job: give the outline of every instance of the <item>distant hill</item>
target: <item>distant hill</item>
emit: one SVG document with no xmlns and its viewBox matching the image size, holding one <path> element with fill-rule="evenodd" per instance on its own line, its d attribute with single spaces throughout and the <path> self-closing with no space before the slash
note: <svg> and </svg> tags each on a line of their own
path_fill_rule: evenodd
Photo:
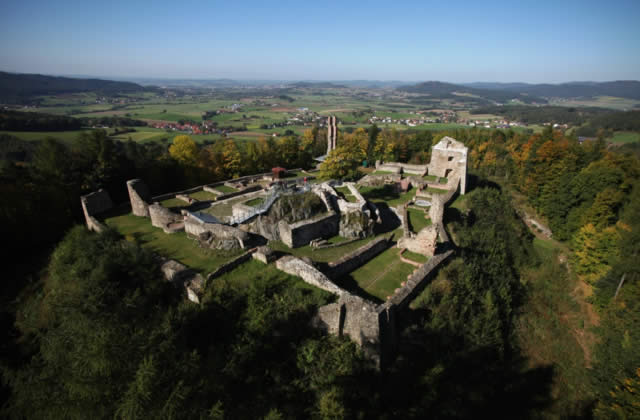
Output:
<svg viewBox="0 0 640 420">
<path fill-rule="evenodd" d="M 297 88 L 346 88 L 346 86 L 333 83 L 329 82 L 310 82 L 302 81 L 294 83 L 288 85 L 288 87 Z"/>
<path fill-rule="evenodd" d="M 153 90 L 153 88 L 145 88 L 135 83 L 130 82 L 116 81 L 97 79 L 80 79 L 64 77 L 58 77 L 35 74 L 18 74 L 14 73 L 0 72 L 0 102 L 23 102 L 34 96 L 57 94 L 88 92 L 96 92 L 108 96 L 123 93 L 141 92 L 147 90 Z"/>
<path fill-rule="evenodd" d="M 436 99 L 454 99 L 463 95 L 471 95 L 477 97 L 485 102 L 489 101 L 501 103 L 505 103 L 512 100 L 518 100 L 525 103 L 546 103 L 547 101 L 543 99 L 527 93 L 515 92 L 509 90 L 489 89 L 476 88 L 467 86 L 435 81 L 429 81 L 413 85 L 401 86 L 396 89 L 404 92 L 428 95 Z"/>
<path fill-rule="evenodd" d="M 538 96 L 548 98 L 589 98 L 599 96 L 609 96 L 640 100 L 640 81 L 587 82 L 572 82 L 560 84 L 537 84 L 515 83 L 486 83 L 482 82 L 467 84 L 465 86 L 473 88 L 481 88 L 521 93 L 525 93 L 532 96 Z"/>
</svg>

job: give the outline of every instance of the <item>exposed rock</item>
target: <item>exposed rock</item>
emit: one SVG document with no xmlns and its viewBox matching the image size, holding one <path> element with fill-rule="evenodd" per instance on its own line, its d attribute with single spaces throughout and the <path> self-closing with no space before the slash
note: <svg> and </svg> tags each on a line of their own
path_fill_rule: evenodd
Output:
<svg viewBox="0 0 640 420">
<path fill-rule="evenodd" d="M 358 210 L 344 213 L 341 214 L 339 225 L 339 235 L 345 238 L 351 239 L 358 238 L 360 239 L 368 237 L 372 235 L 375 222 L 370 218 L 368 214 Z"/>
</svg>

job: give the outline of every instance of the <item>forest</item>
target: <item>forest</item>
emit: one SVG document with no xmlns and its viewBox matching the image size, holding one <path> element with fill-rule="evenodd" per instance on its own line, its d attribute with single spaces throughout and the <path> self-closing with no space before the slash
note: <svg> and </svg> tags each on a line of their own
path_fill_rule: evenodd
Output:
<svg viewBox="0 0 640 420">
<path fill-rule="evenodd" d="M 114 141 L 102 129 L 82 134 L 68 145 L 49 138 L 30 149 L 11 137 L 3 140 L 16 150 L 29 149 L 29 153 L 7 153 L 0 169 L 2 230 L 13 243 L 4 254 L 9 270 L 2 280 L 2 415 L 11 418 L 360 418 L 507 418 L 632 418 L 640 416 L 640 352 L 640 278 L 636 261 L 640 247 L 640 152 L 632 146 L 609 149 L 602 140 L 584 142 L 549 128 L 539 135 L 480 129 L 411 133 L 370 127 L 343 134 L 321 170 L 321 177 L 358 178 L 364 161 L 429 162 L 431 146 L 448 134 L 469 146 L 470 191 L 461 207 L 448 209 L 446 216 L 458 253 L 406 313 L 396 359 L 382 371 L 374 369 L 351 341 L 322 335 L 307 326 L 315 308 L 331 297 L 299 285 L 294 278 L 252 264 L 244 273 L 229 272 L 207 290 L 200 306 L 189 304 L 161 278 L 152 252 L 112 231 L 97 236 L 82 227 L 79 196 L 104 187 L 117 203 L 127 200 L 125 180 L 143 177 L 155 194 L 246 174 L 264 172 L 275 166 L 312 168 L 313 158 L 326 150 L 325 130 L 315 127 L 298 136 L 270 137 L 247 143 L 224 139 L 199 145 L 186 135 L 177 136 L 170 144 Z M 570 293 L 575 284 L 584 284 L 592 293 L 586 298 L 598 321 L 578 320 L 578 335 L 593 337 L 586 350 L 568 345 L 575 342 L 565 318 L 577 313 Z M 562 251 L 541 249 L 514 206 L 518 195 L 548 223 Z M 541 333 L 548 350 L 531 343 Z M 534 361 L 535 352 L 547 350 L 548 357 Z"/>
</svg>

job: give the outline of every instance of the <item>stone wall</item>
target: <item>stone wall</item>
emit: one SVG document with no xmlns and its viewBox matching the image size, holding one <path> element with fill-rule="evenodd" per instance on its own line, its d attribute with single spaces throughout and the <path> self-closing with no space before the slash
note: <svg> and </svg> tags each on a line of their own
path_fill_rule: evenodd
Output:
<svg viewBox="0 0 640 420">
<path fill-rule="evenodd" d="M 450 200 L 455 196 L 457 189 L 457 182 L 455 187 L 447 192 L 446 194 L 431 194 L 431 206 L 429 210 L 429 216 L 433 224 L 443 223 L 443 218 L 445 207 Z"/>
<path fill-rule="evenodd" d="M 178 287 L 184 288 L 187 294 L 189 300 L 195 303 L 199 303 L 204 290 L 204 278 L 199 274 L 180 263 L 174 260 L 165 260 L 161 265 L 161 270 L 166 280 Z"/>
<path fill-rule="evenodd" d="M 149 212 L 148 208 L 151 198 L 149 190 L 146 184 L 141 179 L 134 179 L 127 181 L 127 186 L 131 204 L 132 211 L 134 215 L 144 217 L 149 217 Z"/>
<path fill-rule="evenodd" d="M 427 256 L 433 256 L 437 245 L 438 231 L 438 225 L 433 224 L 424 228 L 414 236 L 400 238 L 397 244 L 397 248 L 404 248 L 412 252 Z"/>
<path fill-rule="evenodd" d="M 210 281 L 227 273 L 231 271 L 250 259 L 252 258 L 252 254 L 257 250 L 255 248 L 248 251 L 226 263 L 222 265 L 208 275 L 206 279 L 206 285 Z"/>
<path fill-rule="evenodd" d="M 109 210 L 113 208 L 113 203 L 107 191 L 103 189 L 97 191 L 80 197 L 80 199 L 86 223 L 89 230 L 100 232 L 105 228 L 94 216 Z"/>
<path fill-rule="evenodd" d="M 224 249 L 228 250 L 233 249 L 246 248 L 250 239 L 249 234 L 242 230 L 228 225 L 212 223 L 208 223 L 201 220 L 188 214 L 185 220 L 185 229 L 186 233 L 195 237 L 207 243 L 211 248 Z"/>
<path fill-rule="evenodd" d="M 380 163 L 378 160 L 376 163 L 376 170 L 388 171 L 398 173 L 401 171 L 406 174 L 412 174 L 422 176 L 426 174 L 428 169 L 428 165 L 422 165 L 410 164 L 398 162 L 390 162 Z"/>
<path fill-rule="evenodd" d="M 429 174 L 441 177 L 457 177 L 460 181 L 460 193 L 465 195 L 466 189 L 467 163 L 467 155 L 468 149 L 460 142 L 450 137 L 446 136 L 440 140 L 437 144 L 432 147 L 432 154 L 428 169 Z"/>
<path fill-rule="evenodd" d="M 166 233 L 173 233 L 183 229 L 177 229 L 174 225 L 183 223 L 183 216 L 175 213 L 164 207 L 158 203 L 155 203 L 148 206 L 149 215 L 151 219 L 152 226 L 160 228 Z"/>
<path fill-rule="evenodd" d="M 396 183 L 402 181 L 402 175 L 398 174 L 369 174 L 357 181 L 358 185 L 375 187 L 376 186 L 381 186 L 388 183 Z"/>
<path fill-rule="evenodd" d="M 344 294 L 348 293 L 334 283 L 324 274 L 308 263 L 296 257 L 290 256 L 284 256 L 276 261 L 276 267 L 282 271 L 295 276 L 302 278 L 305 282 L 321 289 L 340 296 Z"/>
<path fill-rule="evenodd" d="M 399 290 L 398 289 L 387 303 L 402 308 L 409 304 L 412 299 L 426 286 L 426 282 L 435 272 L 436 268 L 453 254 L 453 250 L 450 250 L 444 253 L 436 255 L 431 258 L 411 275 L 408 278 L 404 285 Z"/>
<path fill-rule="evenodd" d="M 366 263 L 389 247 L 390 243 L 389 238 L 382 237 L 372 241 L 357 249 L 351 253 L 344 256 L 336 261 L 329 263 L 329 267 L 326 273 L 328 277 L 335 280 L 353 271 Z"/>
<path fill-rule="evenodd" d="M 261 185 L 253 185 L 236 192 L 228 193 L 217 197 L 215 201 L 219 201 L 228 199 L 236 197 L 241 195 L 246 194 L 253 192 L 258 191 L 263 189 Z"/>
<path fill-rule="evenodd" d="M 292 248 L 298 247 L 306 245 L 312 240 L 318 238 L 328 238 L 334 236 L 338 233 L 340 216 L 331 210 L 330 212 L 316 216 L 308 220 L 305 220 L 291 224 L 281 221 L 278 224 L 278 229 L 281 240 L 288 246 Z"/>
</svg>

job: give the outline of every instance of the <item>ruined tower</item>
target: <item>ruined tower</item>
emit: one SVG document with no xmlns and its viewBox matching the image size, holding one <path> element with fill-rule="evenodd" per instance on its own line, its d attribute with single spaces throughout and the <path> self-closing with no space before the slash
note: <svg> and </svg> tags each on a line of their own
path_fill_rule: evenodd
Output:
<svg viewBox="0 0 640 420">
<path fill-rule="evenodd" d="M 336 148 L 337 138 L 337 122 L 335 116 L 329 116 L 327 120 L 327 143 L 328 141 L 327 155 Z"/>
</svg>

